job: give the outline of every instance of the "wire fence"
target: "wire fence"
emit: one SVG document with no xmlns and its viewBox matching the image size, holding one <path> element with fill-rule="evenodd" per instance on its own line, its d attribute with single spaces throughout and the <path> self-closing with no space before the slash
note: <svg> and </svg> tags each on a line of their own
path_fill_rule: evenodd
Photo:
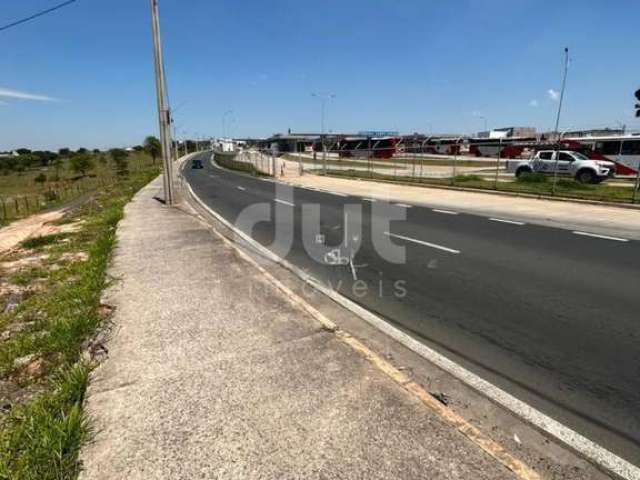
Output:
<svg viewBox="0 0 640 480">
<path fill-rule="evenodd" d="M 121 178 L 115 171 L 110 171 L 106 174 L 88 176 L 75 180 L 68 179 L 52 183 L 43 187 L 38 191 L 26 194 L 0 195 L 0 226 L 15 220 L 56 207 L 73 200 L 88 192 L 112 185 Z M 132 163 L 128 166 L 127 174 L 133 174 L 145 168 L 146 164 Z"/>
</svg>

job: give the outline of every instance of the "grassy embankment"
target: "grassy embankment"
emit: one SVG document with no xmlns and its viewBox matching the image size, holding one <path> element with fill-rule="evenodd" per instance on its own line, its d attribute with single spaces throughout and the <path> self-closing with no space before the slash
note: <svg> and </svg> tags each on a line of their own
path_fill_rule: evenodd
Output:
<svg viewBox="0 0 640 480">
<path fill-rule="evenodd" d="M 365 172 L 353 170 L 343 171 L 329 170 L 326 175 L 365 179 L 420 186 L 450 186 L 492 191 L 496 191 L 545 196 L 554 196 L 552 178 L 542 175 L 536 175 L 524 176 L 513 182 L 496 182 L 485 179 L 477 175 L 458 175 L 454 178 L 444 179 L 397 177 L 376 172 Z M 627 203 L 632 203 L 633 189 L 628 187 L 611 186 L 604 183 L 595 185 L 591 184 L 582 184 L 567 178 L 559 178 L 555 190 L 555 196 L 564 198 Z"/>
<path fill-rule="evenodd" d="M 85 193 L 112 183 L 118 180 L 118 176 L 114 168 L 113 162 L 108 153 L 86 154 L 91 158 L 92 166 L 84 176 L 72 171 L 70 158 L 62 159 L 58 166 L 36 167 L 23 171 L 0 171 L 0 226 L 16 219 L 62 204 L 80 196 Z M 131 152 L 127 158 L 128 168 L 131 173 L 147 168 L 150 159 L 144 152 Z M 40 182 L 35 181 L 39 176 L 45 180 Z"/>
<path fill-rule="evenodd" d="M 100 303 L 101 292 L 109 284 L 105 274 L 115 241 L 116 226 L 123 214 L 123 208 L 136 192 L 159 173 L 158 168 L 142 157 L 130 174 L 105 183 L 83 197 L 54 227 L 58 230 L 50 235 L 26 239 L 18 248 L 0 255 L 0 395 L 2 410 L 0 417 L 0 479 L 74 479 L 79 472 L 78 454 L 82 445 L 90 435 L 90 425 L 83 410 L 83 402 L 90 372 L 100 354 L 102 346 L 95 336 L 108 319 L 110 308 Z"/>
</svg>

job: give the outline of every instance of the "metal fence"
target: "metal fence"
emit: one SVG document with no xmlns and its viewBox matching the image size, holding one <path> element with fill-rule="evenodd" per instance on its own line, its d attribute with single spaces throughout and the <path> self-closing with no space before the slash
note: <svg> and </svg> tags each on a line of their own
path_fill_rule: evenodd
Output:
<svg viewBox="0 0 640 480">
<path fill-rule="evenodd" d="M 513 168 L 520 159 L 493 157 L 478 157 L 455 153 L 449 155 L 428 153 L 399 152 L 389 156 L 389 149 L 351 150 L 337 150 L 327 147 L 326 151 L 298 151 L 279 153 L 268 150 L 249 149 L 237 152 L 235 157 L 238 162 L 252 165 L 256 171 L 266 175 L 292 177 L 309 173 L 324 175 L 385 181 L 418 185 L 463 188 L 496 191 L 541 196 L 553 196 L 589 200 L 625 203 L 639 203 L 640 197 L 638 177 L 628 177 L 611 179 L 599 184 L 582 184 L 569 177 L 559 176 L 556 182 L 551 176 L 531 175 L 516 179 Z"/>
</svg>

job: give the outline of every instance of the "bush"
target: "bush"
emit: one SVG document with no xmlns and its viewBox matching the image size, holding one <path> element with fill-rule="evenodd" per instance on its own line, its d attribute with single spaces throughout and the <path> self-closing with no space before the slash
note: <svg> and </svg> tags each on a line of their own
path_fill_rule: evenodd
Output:
<svg viewBox="0 0 640 480">
<path fill-rule="evenodd" d="M 88 154 L 75 154 L 70 160 L 70 167 L 74 173 L 79 174 L 83 177 L 85 176 L 87 172 L 93 168 L 93 162 L 91 158 Z"/>
<path fill-rule="evenodd" d="M 59 200 L 59 196 L 57 192 L 53 190 L 49 190 L 44 193 L 44 197 L 47 202 L 51 202 Z"/>
<path fill-rule="evenodd" d="M 530 172 L 522 174 L 518 179 L 517 177 L 517 181 L 523 183 L 546 183 L 548 179 L 546 174 L 539 172 Z"/>
<path fill-rule="evenodd" d="M 34 182 L 39 183 L 41 184 L 46 182 L 47 178 L 45 174 L 43 173 L 41 173 L 34 178 Z"/>
</svg>

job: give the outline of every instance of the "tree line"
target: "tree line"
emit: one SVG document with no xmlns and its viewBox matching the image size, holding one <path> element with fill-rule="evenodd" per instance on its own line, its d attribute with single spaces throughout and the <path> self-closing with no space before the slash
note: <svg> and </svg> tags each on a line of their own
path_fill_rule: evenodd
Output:
<svg viewBox="0 0 640 480">
<path fill-rule="evenodd" d="M 0 174 L 5 175 L 24 172 L 28 170 L 41 169 L 53 169 L 54 173 L 49 179 L 55 181 L 59 180 L 61 170 L 65 167 L 80 177 L 84 177 L 94 169 L 97 161 L 103 164 L 110 163 L 118 175 L 127 175 L 129 171 L 129 151 L 121 148 L 114 148 L 106 151 L 102 151 L 98 149 L 90 150 L 82 147 L 75 151 L 68 148 L 61 148 L 56 152 L 39 150 L 35 151 L 25 148 L 19 148 L 13 154 L 6 156 L 0 156 Z M 161 146 L 159 141 L 156 137 L 150 136 L 144 139 L 143 144 L 132 148 L 137 152 L 146 152 L 152 159 L 154 164 L 161 155 Z M 47 182 L 47 176 L 41 172 L 34 180 L 39 183 Z"/>
</svg>

